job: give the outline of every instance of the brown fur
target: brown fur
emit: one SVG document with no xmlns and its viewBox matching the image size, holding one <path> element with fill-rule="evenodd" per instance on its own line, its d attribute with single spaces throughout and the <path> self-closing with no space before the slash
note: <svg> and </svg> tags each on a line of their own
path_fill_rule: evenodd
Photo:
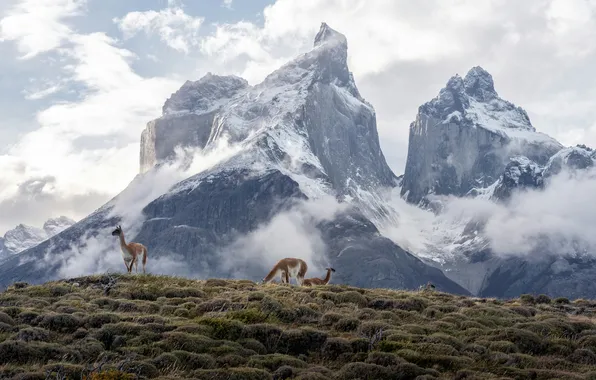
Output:
<svg viewBox="0 0 596 380">
<path fill-rule="evenodd" d="M 331 272 L 335 272 L 335 269 L 331 268 L 325 268 L 327 271 L 326 277 L 324 279 L 316 278 L 317 277 L 313 278 L 304 279 L 302 284 L 304 285 L 302 286 L 324 285 L 328 284 L 331 278 Z"/>
<path fill-rule="evenodd" d="M 275 276 L 279 274 L 282 283 L 289 283 L 290 277 L 295 276 L 298 285 L 302 285 L 304 278 L 306 272 L 308 268 L 306 262 L 301 259 L 293 258 L 284 258 L 276 263 L 272 270 L 268 274 L 263 280 L 263 283 L 268 283 L 272 281 Z"/>
<path fill-rule="evenodd" d="M 146 273 L 147 252 L 147 248 L 142 244 L 134 242 L 126 243 L 124 233 L 119 225 L 112 233 L 113 236 L 119 236 L 120 244 L 122 252 L 125 265 L 128 273 L 131 273 L 134 264 L 136 273 L 138 273 L 138 256 L 142 254 L 142 265 L 143 273 Z"/>
</svg>

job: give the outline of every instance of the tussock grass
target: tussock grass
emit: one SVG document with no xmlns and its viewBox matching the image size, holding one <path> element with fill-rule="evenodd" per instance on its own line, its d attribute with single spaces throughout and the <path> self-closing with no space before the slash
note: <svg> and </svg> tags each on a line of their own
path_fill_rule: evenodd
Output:
<svg viewBox="0 0 596 380">
<path fill-rule="evenodd" d="M 53 282 L 35 286 L 19 283 L 0 294 L 0 378 L 44 379 L 61 378 L 106 380 L 147 378 L 168 379 L 252 380 L 273 379 L 534 379 L 596 379 L 596 301 L 552 299 L 544 295 L 523 295 L 518 299 L 502 300 L 465 297 L 431 291 L 413 292 L 384 289 L 361 289 L 339 284 L 306 288 L 274 284 L 258 285 L 250 281 L 211 279 L 201 281 L 175 277 L 146 275 L 100 275 Z"/>
</svg>

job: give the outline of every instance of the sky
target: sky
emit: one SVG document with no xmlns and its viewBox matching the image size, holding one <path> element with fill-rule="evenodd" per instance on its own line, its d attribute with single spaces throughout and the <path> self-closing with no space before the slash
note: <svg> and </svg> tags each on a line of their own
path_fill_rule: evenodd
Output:
<svg viewBox="0 0 596 380">
<path fill-rule="evenodd" d="M 323 21 L 348 37 L 348 63 L 361 93 L 375 108 L 382 149 L 392 169 L 399 175 L 404 171 L 409 128 L 420 105 L 434 97 L 453 74 L 464 75 L 473 66 L 480 65 L 492 74 L 498 94 L 526 109 L 535 128 L 554 137 L 566 145 L 583 143 L 596 148 L 596 76 L 592 75 L 596 60 L 596 0 L 420 0 L 415 2 L 407 0 L 250 0 L 4 0 L 0 2 L 0 167 L 0 234 L 20 223 L 40 226 L 47 218 L 63 215 L 79 220 L 123 190 L 139 171 L 139 139 L 147 122 L 160 116 L 163 102 L 187 80 L 196 80 L 208 73 L 240 75 L 254 85 L 277 67 L 312 47 L 313 38 Z"/>
</svg>

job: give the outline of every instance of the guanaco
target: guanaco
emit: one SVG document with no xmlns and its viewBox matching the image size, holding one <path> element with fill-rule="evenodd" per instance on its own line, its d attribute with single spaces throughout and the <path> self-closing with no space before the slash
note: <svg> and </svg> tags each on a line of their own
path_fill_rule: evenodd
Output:
<svg viewBox="0 0 596 380">
<path fill-rule="evenodd" d="M 272 281 L 274 277 L 279 275 L 282 283 L 289 283 L 290 277 L 294 277 L 298 285 L 302 286 L 303 281 L 308 267 L 305 261 L 301 259 L 293 258 L 284 258 L 276 263 L 272 270 L 269 273 L 263 280 L 263 283 L 268 283 Z"/>
<path fill-rule="evenodd" d="M 331 278 L 331 272 L 335 272 L 334 268 L 329 267 L 324 269 L 328 270 L 327 271 L 326 277 L 324 279 L 316 278 L 310 278 L 304 279 L 302 285 L 305 286 L 320 285 L 324 285 L 328 284 Z"/>
<path fill-rule="evenodd" d="M 126 243 L 125 239 L 124 234 L 120 225 L 119 224 L 113 232 L 112 231 L 112 236 L 119 236 L 121 251 L 122 249 L 122 256 L 128 273 L 131 273 L 133 265 L 134 263 L 136 273 L 138 273 L 138 265 L 139 255 L 142 259 L 142 265 L 143 273 L 146 273 L 145 269 L 147 258 L 147 248 L 143 245 L 139 243 L 134 242 Z"/>
</svg>

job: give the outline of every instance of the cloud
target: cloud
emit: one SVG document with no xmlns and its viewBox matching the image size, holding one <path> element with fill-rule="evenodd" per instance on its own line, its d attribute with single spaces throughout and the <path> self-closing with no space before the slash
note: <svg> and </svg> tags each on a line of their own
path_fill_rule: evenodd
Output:
<svg viewBox="0 0 596 380">
<path fill-rule="evenodd" d="M 198 44 L 199 38 L 199 31 L 204 19 L 201 17 L 193 17 L 187 14 L 177 2 L 169 1 L 168 7 L 159 11 L 152 10 L 141 12 L 137 11 L 128 13 L 123 18 L 114 18 L 113 20 L 124 34 L 125 38 L 129 38 L 143 31 L 147 35 L 157 34 L 164 43 L 165 43 L 171 48 L 181 52 L 188 53 L 190 48 Z"/>
<path fill-rule="evenodd" d="M 288 211 L 281 212 L 252 232 L 237 238 L 233 243 L 221 250 L 218 255 L 222 261 L 222 269 L 231 273 L 233 278 L 252 278 L 258 281 L 264 277 L 277 261 L 289 257 L 302 258 L 308 265 L 308 277 L 316 276 L 324 272 L 324 268 L 329 266 L 327 258 L 327 248 L 316 225 L 318 222 L 330 220 L 347 207 L 345 204 L 339 204 L 335 198 L 327 196 L 316 199 L 303 201 Z M 258 278 L 253 278 L 255 273 L 262 273 L 262 277 Z"/>
<path fill-rule="evenodd" d="M 77 87 L 77 99 L 51 103 L 36 114 L 37 128 L 25 134 L 0 157 L 3 178 L 0 182 L 1 206 L 5 212 L 0 214 L 0 228 L 7 229 L 19 223 L 35 224 L 57 215 L 66 215 L 79 220 L 125 187 L 139 170 L 138 154 L 140 133 L 148 121 L 160 115 L 161 106 L 167 96 L 177 89 L 182 81 L 172 77 L 142 77 L 130 67 L 137 57 L 133 52 L 118 46 L 119 41 L 103 33 L 77 34 L 65 25 L 56 29 L 64 32 L 60 40 L 62 46 L 49 45 L 59 57 L 65 77 L 61 82 L 63 86 Z M 20 192 L 19 185 L 36 178 L 53 177 L 51 185 L 43 188 L 37 197 L 29 199 Z M 32 20 L 45 17 L 34 12 L 47 10 L 43 5 L 36 9 L 29 0 L 24 0 L 16 4 L 14 9 L 26 9 Z M 68 10 L 61 13 L 54 9 L 54 14 L 73 14 L 75 2 L 53 2 L 55 7 L 61 5 Z M 20 212 L 16 205 L 22 205 L 26 198 L 31 200 L 26 212 Z M 32 93 L 32 98 L 38 98 L 48 93 L 42 93 Z M 56 16 L 53 21 L 59 23 L 64 19 Z"/>
<path fill-rule="evenodd" d="M 395 192 L 393 205 L 400 217 L 399 225 L 385 225 L 380 228 L 383 234 L 395 241 L 399 245 L 424 258 L 440 262 L 465 250 L 467 244 L 487 244 L 495 254 L 503 257 L 512 256 L 540 256 L 548 253 L 560 256 L 593 255 L 596 250 L 596 236 L 592 232 L 596 227 L 596 207 L 593 207 L 593 196 L 596 192 L 596 168 L 572 173 L 565 171 L 550 179 L 546 189 L 515 192 L 508 204 L 496 203 L 487 199 L 475 198 L 437 197 L 443 204 L 443 211 L 437 215 L 408 204 Z M 473 243 L 469 239 L 462 239 L 470 221 L 480 222 L 476 237 Z"/>
<path fill-rule="evenodd" d="M 16 41 L 19 52 L 23 54 L 20 59 L 30 59 L 38 55 L 52 50 L 62 45 L 72 35 L 72 30 L 64 23 L 66 19 L 81 15 L 87 0 L 21 0 L 16 2 L 14 6 L 9 9 L 6 14 L 0 21 L 0 41 Z"/>
<path fill-rule="evenodd" d="M 124 191 L 108 204 L 111 209 L 105 218 L 118 217 L 127 237 L 135 236 L 140 229 L 144 220 L 142 213 L 143 208 L 149 203 L 165 193 L 177 182 L 210 169 L 217 164 L 232 156 L 241 148 L 237 145 L 230 145 L 223 139 L 207 151 L 196 148 L 177 148 L 175 158 L 135 178 Z M 112 225 L 109 230 L 99 231 L 89 231 L 75 242 L 70 242 L 69 249 L 59 254 L 53 253 L 54 247 L 50 246 L 46 251 L 42 265 L 59 265 L 59 276 L 71 277 L 111 271 L 123 271 L 121 252 L 116 239 L 110 235 Z M 190 268 L 179 256 L 171 255 L 166 257 L 151 257 L 151 273 L 160 274 L 195 276 L 201 273 L 200 268 Z M 43 180 L 38 180 L 24 186 L 30 192 L 39 192 L 44 185 Z M 52 179 L 43 179 L 47 182 Z"/>
<path fill-rule="evenodd" d="M 584 43 L 596 39 L 596 2 L 583 0 L 540 0 L 521 4 L 514 0 L 489 0 L 485 1 L 461 0 L 413 2 L 405 0 L 381 0 L 372 2 L 361 0 L 326 0 L 303 2 L 279 0 L 263 9 L 263 24 L 244 20 L 234 23 L 217 23 L 215 32 L 204 39 L 200 49 L 211 60 L 221 65 L 223 71 L 230 68 L 253 84 L 262 80 L 267 74 L 298 54 L 311 49 L 314 36 L 322 20 L 346 35 L 348 42 L 348 60 L 360 91 L 375 107 L 382 147 L 396 173 L 402 172 L 407 154 L 408 126 L 415 118 L 418 107 L 435 96 L 451 76 L 457 73 L 463 75 L 473 66 L 482 65 L 494 76 L 497 89 L 503 97 L 525 108 L 537 129 L 569 144 L 584 143 L 596 146 L 596 128 L 593 123 L 596 107 L 596 79 L 588 74 L 596 62 L 596 45 Z M 573 114 L 571 119 L 558 115 L 559 110 L 572 108 L 582 103 L 581 110 Z"/>
<path fill-rule="evenodd" d="M 222 2 L 222 6 L 229 9 L 232 9 L 232 6 L 233 0 L 223 0 Z"/>
</svg>

